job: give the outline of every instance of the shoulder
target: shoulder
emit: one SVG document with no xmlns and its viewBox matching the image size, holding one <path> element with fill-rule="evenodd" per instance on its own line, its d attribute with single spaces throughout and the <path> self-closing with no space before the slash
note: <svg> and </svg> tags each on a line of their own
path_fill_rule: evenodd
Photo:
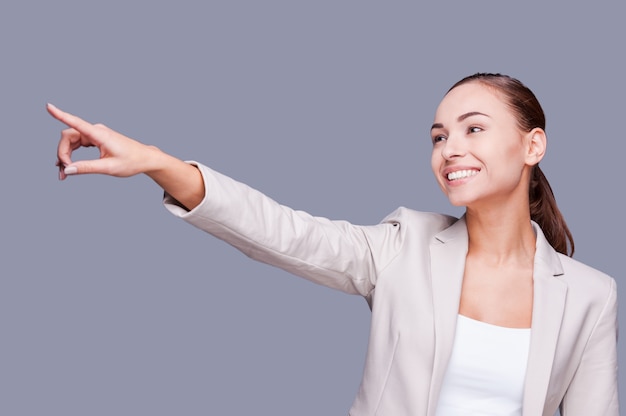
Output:
<svg viewBox="0 0 626 416">
<path fill-rule="evenodd" d="M 615 280 L 607 274 L 568 256 L 557 253 L 562 267 L 562 274 L 556 277 L 567 285 L 567 308 L 570 312 L 570 317 L 577 317 L 575 322 L 596 322 L 603 317 L 614 322 L 616 318 L 617 304 L 617 290 Z"/>
<path fill-rule="evenodd" d="M 576 293 L 584 294 L 586 299 L 595 298 L 600 301 L 607 298 L 615 295 L 616 289 L 615 281 L 612 277 L 605 273 L 568 256 L 558 253 L 559 259 L 563 268 L 563 274 L 562 279 L 568 284 L 568 288 L 572 290 Z"/>
<path fill-rule="evenodd" d="M 389 223 L 398 225 L 401 228 L 410 228 L 419 227 L 419 229 L 428 234 L 435 234 L 443 230 L 448 228 L 458 220 L 458 218 L 448 215 L 438 213 L 418 211 L 404 207 L 399 207 L 383 219 L 382 223 Z"/>
<path fill-rule="evenodd" d="M 593 304 L 603 304 L 615 298 L 616 293 L 615 280 L 607 274 L 575 259 L 558 252 L 549 244 L 542 231 L 537 224 L 533 223 L 537 237 L 537 241 L 535 257 L 535 267 L 540 267 L 540 275 L 551 275 L 564 283 L 567 287 L 568 304 L 573 308 L 577 307 L 584 312 Z"/>
<path fill-rule="evenodd" d="M 368 234 L 372 236 L 374 240 L 379 241 L 385 239 L 388 244 L 391 240 L 399 253 L 403 248 L 407 250 L 414 250 L 418 247 L 427 247 L 432 242 L 434 237 L 440 234 L 445 230 L 450 229 L 452 225 L 459 222 L 459 219 L 448 215 L 430 212 L 426 212 L 418 211 L 404 207 L 400 207 L 388 215 L 376 226 L 368 227 Z"/>
</svg>

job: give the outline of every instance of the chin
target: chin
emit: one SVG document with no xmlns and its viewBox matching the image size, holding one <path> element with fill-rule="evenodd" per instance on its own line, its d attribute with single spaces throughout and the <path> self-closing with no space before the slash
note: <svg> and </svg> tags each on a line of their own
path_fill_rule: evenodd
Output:
<svg viewBox="0 0 626 416">
<path fill-rule="evenodd" d="M 450 204 L 455 207 L 467 207 L 468 205 L 468 203 L 460 201 L 457 201 L 449 200 Z"/>
<path fill-rule="evenodd" d="M 449 193 L 445 196 L 447 196 L 449 202 L 452 206 L 459 207 L 465 207 L 471 203 L 476 199 L 474 198 L 469 198 L 465 196 L 461 195 L 452 195 Z"/>
</svg>

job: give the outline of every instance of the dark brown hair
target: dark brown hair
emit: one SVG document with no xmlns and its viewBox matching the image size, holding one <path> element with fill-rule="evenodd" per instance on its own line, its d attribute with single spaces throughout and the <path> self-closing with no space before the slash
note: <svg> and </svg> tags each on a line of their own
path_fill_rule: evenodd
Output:
<svg viewBox="0 0 626 416">
<path fill-rule="evenodd" d="M 574 241 L 571 233 L 558 207 L 552 190 L 546 178 L 537 164 L 532 168 L 529 190 L 529 205 L 531 217 L 541 228 L 550 244 L 559 252 L 571 256 L 574 252 Z M 471 82 L 477 82 L 491 88 L 501 95 L 517 119 L 519 129 L 528 132 L 537 127 L 545 130 L 545 115 L 539 102 L 531 90 L 518 80 L 506 75 L 495 73 L 477 73 L 464 78 L 453 85 L 449 91 L 461 85 Z"/>
</svg>

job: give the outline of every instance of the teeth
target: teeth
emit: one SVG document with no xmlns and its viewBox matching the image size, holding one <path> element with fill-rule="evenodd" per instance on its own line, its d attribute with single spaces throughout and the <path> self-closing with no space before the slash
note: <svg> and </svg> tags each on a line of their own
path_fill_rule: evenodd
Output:
<svg viewBox="0 0 626 416">
<path fill-rule="evenodd" d="M 479 172 L 476 170 L 462 170 L 458 171 L 452 172 L 447 175 L 448 180 L 456 180 L 473 176 L 474 176 Z"/>
</svg>

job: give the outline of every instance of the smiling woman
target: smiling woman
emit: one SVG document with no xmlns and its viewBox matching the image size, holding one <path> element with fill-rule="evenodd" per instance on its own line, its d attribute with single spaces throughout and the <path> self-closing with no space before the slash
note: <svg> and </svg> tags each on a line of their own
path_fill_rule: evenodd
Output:
<svg viewBox="0 0 626 416">
<path fill-rule="evenodd" d="M 533 93 L 516 79 L 498 74 L 475 74 L 453 85 L 439 105 L 431 131 L 433 143 L 432 166 L 437 182 L 452 204 L 466 207 L 466 213 L 460 218 L 399 208 L 376 226 L 360 226 L 319 217 L 285 207 L 256 190 L 198 163 L 187 163 L 120 134 L 103 125 L 94 125 L 49 104 L 48 113 L 70 127 L 62 132 L 57 154 L 61 180 L 70 175 L 97 173 L 119 176 L 146 174 L 164 189 L 166 208 L 175 215 L 230 244 L 252 258 L 276 266 L 317 283 L 364 297 L 372 309 L 371 333 L 362 383 L 349 415 L 418 415 L 439 416 L 473 414 L 506 415 L 552 415 L 560 409 L 562 416 L 618 415 L 616 340 L 616 291 L 614 279 L 572 259 L 573 239 L 557 207 L 551 189 L 538 166 L 546 151 L 545 117 Z M 72 152 L 84 146 L 98 146 L 101 155 L 97 160 L 71 161 Z"/>
<path fill-rule="evenodd" d="M 515 122 L 521 134 L 526 134 L 534 141 L 529 144 L 540 147 L 533 149 L 539 159 L 534 163 L 530 173 L 530 180 L 528 188 L 523 187 L 522 192 L 528 189 L 531 219 L 539 224 L 551 245 L 559 252 L 572 256 L 574 252 L 574 240 L 557 205 L 551 188 L 538 164 L 546 149 L 545 124 L 545 115 L 539 102 L 531 90 L 524 85 L 518 80 L 507 76 L 492 74 L 474 74 L 459 81 L 450 89 L 447 98 L 451 95 L 452 91 L 459 92 L 457 87 L 474 84 L 485 87 L 476 94 L 470 94 L 475 99 L 480 100 L 481 94 L 490 91 L 493 96 L 483 96 L 484 100 L 483 105 L 495 105 L 494 111 L 498 111 L 497 106 L 503 102 L 507 105 L 509 111 L 501 115 L 502 119 L 513 116 L 514 120 L 508 120 L 508 125 L 513 126 Z M 474 125 L 469 121 L 468 134 L 481 134 L 484 130 L 478 119 L 474 121 Z M 470 111 L 459 116 L 457 122 L 460 123 L 473 116 L 491 117 L 478 111 Z M 434 123 L 432 132 L 444 128 L 440 123 Z M 514 137 L 514 133 L 502 135 L 502 138 Z M 433 133 L 433 142 L 441 140 Z M 441 104 L 440 111 L 444 110 L 445 99 Z M 501 160 L 508 161 L 507 155 L 503 155 Z M 435 160 L 436 152 L 433 152 L 433 164 Z M 460 101 L 468 103 L 461 96 Z M 522 138 L 515 143 L 522 144 Z"/>
</svg>

